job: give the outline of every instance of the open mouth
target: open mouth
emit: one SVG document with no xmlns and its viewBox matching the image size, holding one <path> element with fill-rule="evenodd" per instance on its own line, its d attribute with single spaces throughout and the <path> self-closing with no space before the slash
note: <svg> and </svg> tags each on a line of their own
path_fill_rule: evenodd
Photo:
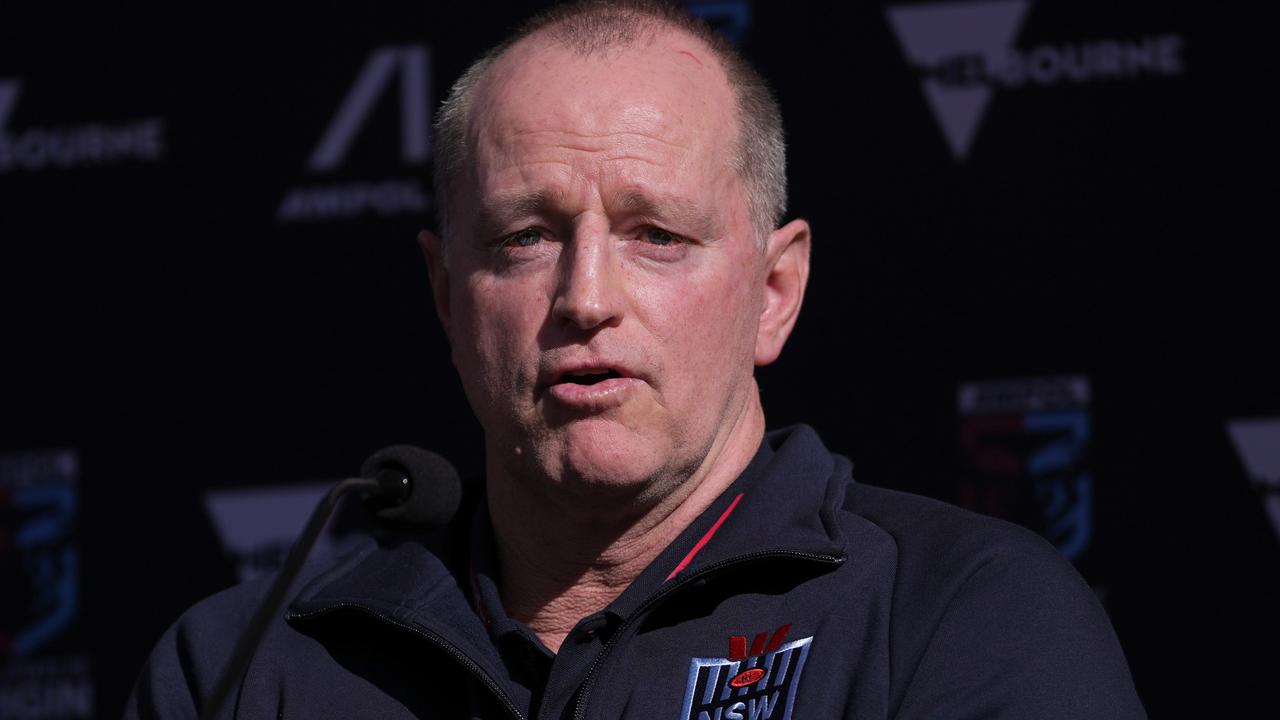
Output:
<svg viewBox="0 0 1280 720">
<path fill-rule="evenodd" d="M 621 377 L 620 373 L 614 370 L 605 368 L 601 368 L 565 373 L 560 379 L 560 383 L 568 383 L 582 385 L 593 385 L 603 381 Z"/>
</svg>

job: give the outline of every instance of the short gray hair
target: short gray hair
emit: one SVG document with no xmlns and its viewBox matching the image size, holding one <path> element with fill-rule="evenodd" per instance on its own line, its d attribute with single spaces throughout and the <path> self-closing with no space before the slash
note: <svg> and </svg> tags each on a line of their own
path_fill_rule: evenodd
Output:
<svg viewBox="0 0 1280 720">
<path fill-rule="evenodd" d="M 622 45 L 629 45 L 668 27 L 686 32 L 704 42 L 723 66 L 736 101 L 739 134 L 730 162 L 742 181 L 757 241 L 762 248 L 770 233 L 778 227 L 787 207 L 785 143 L 780 107 L 764 79 L 729 41 L 682 8 L 654 0 L 586 0 L 553 7 L 530 19 L 517 31 L 473 62 L 453 85 L 435 120 L 434 176 L 437 214 L 441 236 L 447 241 L 450 234 L 449 210 L 459 175 L 468 159 L 467 132 L 476 88 L 491 66 L 512 46 L 535 33 L 544 32 L 553 40 L 585 56 Z"/>
</svg>

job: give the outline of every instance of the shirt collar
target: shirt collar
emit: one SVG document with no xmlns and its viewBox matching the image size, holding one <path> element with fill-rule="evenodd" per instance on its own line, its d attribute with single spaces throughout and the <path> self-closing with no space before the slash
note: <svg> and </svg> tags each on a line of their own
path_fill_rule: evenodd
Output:
<svg viewBox="0 0 1280 720">
<path fill-rule="evenodd" d="M 740 476 L 644 570 L 641 574 L 605 611 L 626 618 L 665 584 L 696 573 L 705 568 L 751 554 L 776 552 L 845 557 L 845 541 L 832 517 L 848 485 L 832 480 L 851 473 L 848 461 L 827 451 L 813 429 L 803 424 L 766 433 L 759 449 Z"/>
<path fill-rule="evenodd" d="M 830 454 L 811 427 L 800 425 L 768 433 L 741 476 L 676 538 L 604 612 L 616 618 L 626 618 L 663 586 L 712 565 L 748 554 L 773 551 L 845 557 L 845 543 L 832 518 L 848 486 L 836 480 L 851 473 L 847 459 Z M 295 615 L 308 615 L 339 605 L 360 605 L 403 623 L 428 624 L 456 644 L 480 653 L 475 632 L 482 620 L 497 647 L 515 637 L 547 656 L 551 654 L 528 627 L 511 619 L 503 608 L 497 586 L 492 527 L 484 501 L 478 502 L 470 530 L 471 553 L 454 553 L 469 558 L 470 567 L 447 567 L 434 552 L 419 542 L 406 541 L 364 552 L 339 564 L 309 584 L 290 607 Z M 674 578 L 671 574 L 687 557 L 688 561 Z"/>
<path fill-rule="evenodd" d="M 498 567 L 492 522 L 486 502 L 479 502 L 471 520 L 469 578 L 472 603 L 495 644 L 500 648 L 509 645 L 526 646 L 529 653 L 550 658 L 554 655 L 528 626 L 510 617 L 502 604 L 498 581 Z"/>
</svg>

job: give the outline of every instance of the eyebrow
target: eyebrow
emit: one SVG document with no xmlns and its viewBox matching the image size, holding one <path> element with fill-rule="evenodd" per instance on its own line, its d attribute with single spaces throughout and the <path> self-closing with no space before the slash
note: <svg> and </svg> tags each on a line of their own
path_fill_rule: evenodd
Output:
<svg viewBox="0 0 1280 720">
<path fill-rule="evenodd" d="M 482 228 L 500 228 L 516 219 L 533 215 L 542 215 L 554 210 L 556 202 L 551 193 L 539 190 L 497 196 L 490 202 L 482 202 L 477 215 Z"/>
<path fill-rule="evenodd" d="M 718 227 L 713 213 L 701 205 L 686 198 L 674 195 L 663 195 L 656 199 L 638 190 L 630 190 L 623 193 L 616 201 L 617 210 L 625 213 L 642 215 L 661 222 L 675 223 L 686 232 L 696 234 L 694 239 L 711 240 L 717 233 Z"/>
<path fill-rule="evenodd" d="M 714 214 L 703 206 L 689 199 L 674 195 L 662 195 L 655 198 L 638 189 L 622 191 L 606 208 L 606 212 L 642 216 L 657 222 L 676 225 L 672 230 L 693 235 L 691 239 L 710 240 L 716 236 L 719 230 Z M 520 218 L 558 214 L 558 196 L 544 189 L 502 195 L 482 204 L 478 212 L 478 218 L 482 227 L 492 230 L 502 228 Z"/>
</svg>

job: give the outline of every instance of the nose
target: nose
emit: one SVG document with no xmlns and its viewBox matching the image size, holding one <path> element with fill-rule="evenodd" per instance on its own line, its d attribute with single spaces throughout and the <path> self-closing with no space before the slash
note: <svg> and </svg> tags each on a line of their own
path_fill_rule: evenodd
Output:
<svg viewBox="0 0 1280 720">
<path fill-rule="evenodd" d="M 624 290 L 616 250 L 608 233 L 580 228 L 561 257 L 560 274 L 552 311 L 556 321 L 583 330 L 588 330 L 617 325 L 622 318 L 625 302 Z"/>
</svg>

